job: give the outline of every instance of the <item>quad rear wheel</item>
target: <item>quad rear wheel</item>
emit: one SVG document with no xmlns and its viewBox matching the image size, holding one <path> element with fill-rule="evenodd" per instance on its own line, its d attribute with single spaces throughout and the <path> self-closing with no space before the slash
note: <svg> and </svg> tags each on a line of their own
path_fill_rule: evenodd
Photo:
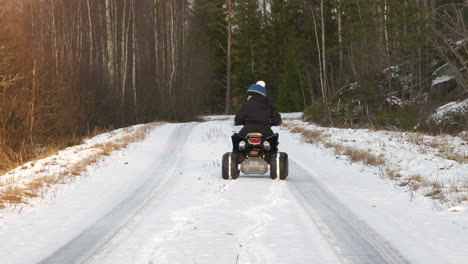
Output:
<svg viewBox="0 0 468 264">
<path fill-rule="evenodd" d="M 222 160 L 222 178 L 226 180 L 233 179 L 237 179 L 239 176 L 240 172 L 238 168 L 238 164 L 237 159 L 238 161 L 237 155 L 239 154 L 231 152 L 228 152 L 223 155 Z"/>
<path fill-rule="evenodd" d="M 287 153 L 281 152 L 276 153 L 271 155 L 270 164 L 270 177 L 275 180 L 277 179 L 284 180 L 288 177 L 289 164 L 288 163 L 288 157 Z"/>
</svg>

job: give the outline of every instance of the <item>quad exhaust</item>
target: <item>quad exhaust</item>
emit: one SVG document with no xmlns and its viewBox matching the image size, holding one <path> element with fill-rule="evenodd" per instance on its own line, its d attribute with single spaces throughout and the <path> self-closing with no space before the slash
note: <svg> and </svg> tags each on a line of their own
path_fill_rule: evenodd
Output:
<svg viewBox="0 0 468 264">
<path fill-rule="evenodd" d="M 269 164 L 263 159 L 245 159 L 240 165 L 240 169 L 242 173 L 247 174 L 266 174 L 269 170 Z"/>
</svg>

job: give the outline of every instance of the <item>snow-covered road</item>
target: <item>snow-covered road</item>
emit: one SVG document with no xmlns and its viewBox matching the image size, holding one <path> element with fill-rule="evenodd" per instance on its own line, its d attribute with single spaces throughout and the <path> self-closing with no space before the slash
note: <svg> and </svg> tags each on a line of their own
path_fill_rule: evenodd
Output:
<svg viewBox="0 0 468 264">
<path fill-rule="evenodd" d="M 133 144 L 124 152 L 114 154 L 100 166 L 93 167 L 88 176 L 65 188 L 53 199 L 37 207 L 26 208 L 20 215 L 8 216 L 0 230 L 0 263 L 7 263 L 227 263 L 461 263 L 467 259 L 468 230 L 467 215 L 464 211 L 457 214 L 432 210 L 431 203 L 425 200 L 410 202 L 406 193 L 376 176 L 375 172 L 360 165 L 352 165 L 311 145 L 302 143 L 299 137 L 282 128 L 280 132 L 280 149 L 290 155 L 290 175 L 287 181 L 273 181 L 267 176 L 242 176 L 236 181 L 225 181 L 221 179 L 220 163 L 222 154 L 231 148 L 230 136 L 235 129 L 231 120 L 215 120 L 203 123 L 167 124 L 156 127 L 143 142 Z"/>
</svg>

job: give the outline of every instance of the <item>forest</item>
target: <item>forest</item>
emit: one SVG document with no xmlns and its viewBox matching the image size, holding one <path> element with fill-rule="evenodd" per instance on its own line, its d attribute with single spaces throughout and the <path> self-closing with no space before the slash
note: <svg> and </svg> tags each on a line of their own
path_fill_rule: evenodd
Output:
<svg viewBox="0 0 468 264">
<path fill-rule="evenodd" d="M 431 124 L 426 118 L 444 103 L 468 99 L 468 1 L 424 0 L 139 0 L 0 0 L 0 170 L 5 170 L 45 153 L 53 147 L 72 145 L 83 137 L 98 131 L 157 120 L 178 121 L 192 121 L 202 114 L 233 114 L 245 100 L 245 92 L 249 86 L 259 80 L 266 81 L 269 100 L 282 112 L 303 112 L 308 120 L 327 126 L 345 126 L 409 130 L 418 129 L 432 133 L 468 131 L 468 116 L 462 113 L 446 124 Z"/>
</svg>

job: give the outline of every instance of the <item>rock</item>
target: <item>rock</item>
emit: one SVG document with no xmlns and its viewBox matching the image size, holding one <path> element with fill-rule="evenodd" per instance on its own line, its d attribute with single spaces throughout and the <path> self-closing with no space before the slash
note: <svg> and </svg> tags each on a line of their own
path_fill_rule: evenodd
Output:
<svg viewBox="0 0 468 264">
<path fill-rule="evenodd" d="M 444 64 L 433 72 L 432 77 L 432 82 L 429 91 L 428 95 L 428 99 L 432 101 L 441 101 L 452 98 L 455 98 L 463 92 L 463 88 L 461 90 L 458 84 L 457 79 L 459 77 L 463 78 L 465 74 L 463 69 L 460 70 L 448 64 Z"/>
<path fill-rule="evenodd" d="M 431 100 L 437 100 L 449 97 L 456 89 L 457 91 L 457 82 L 455 78 L 455 76 L 444 75 L 438 77 L 432 81 L 431 87 L 429 92 L 428 97 Z"/>
</svg>

